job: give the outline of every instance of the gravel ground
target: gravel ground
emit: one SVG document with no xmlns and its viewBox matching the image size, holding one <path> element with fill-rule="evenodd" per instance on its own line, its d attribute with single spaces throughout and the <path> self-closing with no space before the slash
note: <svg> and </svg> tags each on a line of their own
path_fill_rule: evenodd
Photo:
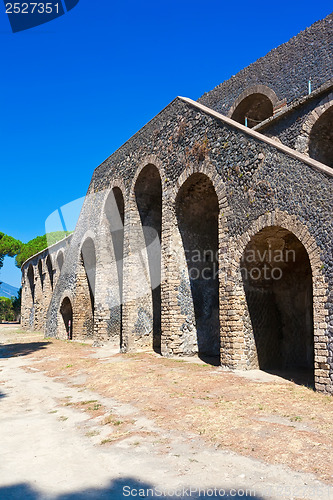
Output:
<svg viewBox="0 0 333 500">
<path fill-rule="evenodd" d="M 97 394 L 81 386 L 75 386 L 47 376 L 39 369 L 32 352 L 11 356 L 8 343 L 23 342 L 18 327 L 0 326 L 0 433 L 1 451 L 0 474 L 0 500 L 19 499 L 29 500 L 54 499 L 60 500 L 99 499 L 114 499 L 139 497 L 182 498 L 230 497 L 234 498 L 281 499 L 333 499 L 333 488 L 317 480 L 313 475 L 296 472 L 283 465 L 273 465 L 207 444 L 196 435 L 158 427 L 158 422 L 146 417 L 137 406 Z M 113 418 L 113 438 L 109 425 L 105 425 L 105 408 Z M 126 431 L 119 432 L 117 422 L 127 421 Z M 98 411 L 100 405 L 104 408 L 102 413 Z"/>
</svg>

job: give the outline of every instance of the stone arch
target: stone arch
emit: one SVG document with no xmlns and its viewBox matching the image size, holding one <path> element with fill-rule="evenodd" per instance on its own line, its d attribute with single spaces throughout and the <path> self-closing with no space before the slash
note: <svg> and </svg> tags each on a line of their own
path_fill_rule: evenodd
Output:
<svg viewBox="0 0 333 500">
<path fill-rule="evenodd" d="M 43 258 L 39 258 L 36 264 L 35 284 L 34 297 L 34 330 L 38 331 L 42 331 L 44 327 L 45 303 L 45 293 L 44 286 L 45 276 L 43 267 Z"/>
<path fill-rule="evenodd" d="M 123 279 L 124 241 L 124 230 L 125 200 L 122 183 L 112 182 L 112 188 L 107 191 L 102 208 L 99 233 L 99 257 L 97 261 L 97 273 L 96 277 L 98 285 L 98 294 L 96 298 L 98 305 L 96 311 L 99 318 L 96 333 L 98 338 L 106 340 L 113 341 L 115 345 L 122 345 Z"/>
<path fill-rule="evenodd" d="M 227 264 L 222 273 L 223 277 L 224 300 L 232 307 L 233 314 L 223 314 L 221 364 L 232 367 L 255 368 L 256 364 L 252 365 L 248 353 L 250 348 L 245 334 L 249 327 L 249 315 L 244 292 L 240 263 L 246 247 L 255 235 L 267 227 L 279 227 L 293 234 L 302 245 L 307 253 L 312 274 L 313 290 L 313 319 L 314 347 L 314 367 L 315 385 L 317 389 L 324 390 L 330 385 L 329 370 L 327 363 L 328 353 L 328 344 L 327 329 L 323 328 L 326 323 L 326 286 L 320 256 L 320 251 L 314 238 L 309 232 L 307 226 L 301 223 L 296 216 L 277 210 L 261 216 L 240 236 L 229 239 L 225 260 Z"/>
<path fill-rule="evenodd" d="M 182 280 L 179 292 L 179 300 L 187 314 L 187 322 L 192 335 L 194 330 L 196 337 L 195 341 L 199 355 L 214 356 L 218 357 L 220 352 L 219 296 L 218 262 L 219 240 L 219 206 L 218 197 L 212 182 L 208 176 L 199 172 L 190 175 L 180 187 L 175 202 L 175 207 L 178 229 L 181 237 L 183 258 L 186 262 L 186 268 L 182 269 Z"/>
<path fill-rule="evenodd" d="M 34 303 L 35 299 L 35 283 L 34 272 L 32 264 L 30 264 L 28 268 L 27 275 L 28 287 L 30 294 L 32 304 Z"/>
<path fill-rule="evenodd" d="M 207 162 L 187 165 L 174 184 L 170 186 L 165 195 L 164 218 L 164 223 L 162 245 L 163 269 L 162 282 L 162 300 L 166 301 L 168 307 L 163 307 L 162 322 L 162 355 L 192 355 L 198 353 L 198 344 L 195 323 L 195 314 L 188 271 L 188 265 L 184 250 L 182 237 L 178 225 L 176 205 L 177 196 L 183 186 L 190 177 L 196 174 L 201 174 L 207 177 L 215 190 L 218 202 L 218 241 L 219 261 L 221 260 L 224 247 L 228 237 L 228 230 L 227 221 L 231 212 L 227 200 L 225 186 L 215 168 Z"/>
<path fill-rule="evenodd" d="M 313 126 L 309 135 L 308 149 L 308 153 L 310 157 L 332 168 L 333 168 L 333 100 L 331 106 L 322 113 Z"/>
<path fill-rule="evenodd" d="M 333 139 L 333 93 L 329 93 L 307 117 L 302 126 L 300 134 L 297 138 L 295 144 L 295 149 L 300 152 L 305 154 L 316 160 L 333 168 L 333 149 L 332 145 Z"/>
<path fill-rule="evenodd" d="M 249 334 L 249 359 L 251 363 L 255 362 L 261 370 L 282 370 L 286 373 L 290 372 L 292 376 L 301 376 L 308 384 L 313 385 L 314 381 L 314 348 L 312 274 L 308 253 L 304 246 L 292 232 L 280 226 L 266 226 L 251 238 L 244 251 L 241 263 L 241 269 L 243 284 L 253 336 Z"/>
<path fill-rule="evenodd" d="M 273 115 L 274 109 L 278 101 L 278 98 L 273 90 L 264 85 L 256 85 L 245 90 L 236 100 L 228 112 L 228 116 L 238 122 L 244 125 L 245 123 L 245 116 L 247 119 L 247 127 L 252 128 Z"/>
<path fill-rule="evenodd" d="M 27 269 L 26 280 L 25 292 L 27 308 L 27 327 L 34 330 L 35 322 L 35 277 L 34 268 L 32 264 L 30 264 Z"/>
<path fill-rule="evenodd" d="M 159 167 L 152 163 L 148 163 L 137 171 L 133 188 L 132 205 L 135 210 L 130 221 L 137 227 L 132 227 L 131 245 L 135 245 L 135 252 L 142 260 L 139 271 L 144 275 L 147 286 L 146 294 L 140 297 L 141 293 L 138 294 L 138 305 L 136 326 L 137 336 L 159 353 L 161 346 L 161 246 L 162 224 L 162 181 Z"/>
<path fill-rule="evenodd" d="M 54 273 L 53 269 L 52 260 L 50 255 L 48 255 L 46 261 L 47 274 L 50 287 L 51 291 L 53 291 L 53 287 L 54 283 L 53 284 Z"/>
<path fill-rule="evenodd" d="M 39 259 L 37 267 L 38 271 L 38 276 L 39 278 L 41 291 L 43 291 L 44 284 L 43 267 L 43 263 L 42 259 Z"/>
<path fill-rule="evenodd" d="M 136 170 L 133 178 L 131 183 L 129 195 L 130 199 L 133 199 L 136 184 L 137 180 L 141 173 L 148 165 L 152 165 L 158 170 L 161 182 L 162 188 L 162 192 L 166 192 L 166 187 L 165 183 L 166 177 L 165 173 L 164 168 L 161 161 L 157 156 L 153 155 L 146 155 L 140 163 L 140 164 Z"/>
<path fill-rule="evenodd" d="M 96 266 L 96 251 L 95 240 L 91 236 L 92 232 L 88 231 L 83 239 L 79 251 L 76 279 L 76 287 L 73 311 L 73 322 L 74 328 L 72 334 L 73 338 L 88 337 L 93 337 L 94 331 L 95 301 Z"/>
<path fill-rule="evenodd" d="M 57 334 L 58 338 L 71 340 L 73 337 L 73 309 L 72 305 L 73 301 L 69 294 L 64 294 L 61 299 L 58 314 L 58 329 Z"/>
<path fill-rule="evenodd" d="M 58 269 L 58 273 L 60 274 L 63 266 L 64 260 L 64 254 L 63 250 L 59 250 L 57 254 L 56 260 Z"/>
</svg>

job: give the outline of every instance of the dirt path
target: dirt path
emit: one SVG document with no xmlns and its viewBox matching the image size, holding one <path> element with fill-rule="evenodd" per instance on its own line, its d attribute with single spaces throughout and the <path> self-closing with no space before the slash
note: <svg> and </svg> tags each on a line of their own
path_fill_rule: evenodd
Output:
<svg viewBox="0 0 333 500">
<path fill-rule="evenodd" d="M 152 418 L 142 408 L 152 403 L 148 400 L 136 405 L 136 398 L 131 402 L 105 396 L 101 390 L 97 393 L 87 387 L 87 374 L 81 369 L 75 371 L 67 351 L 67 379 L 45 376 L 45 365 L 59 362 L 57 351 L 39 336 L 23 334 L 16 330 L 0 327 L 0 496 L 1 500 L 18 499 L 30 500 L 51 499 L 63 500 L 131 498 L 135 496 L 161 497 L 160 490 L 166 490 L 166 498 L 171 498 L 176 488 L 175 498 L 208 498 L 217 487 L 215 496 L 223 499 L 223 489 L 234 498 L 244 498 L 246 489 L 251 498 L 297 498 L 333 499 L 333 489 L 310 474 L 296 472 L 281 464 L 269 464 L 208 443 L 189 426 L 187 430 L 181 429 L 171 421 L 167 427 L 158 417 Z M 112 359 L 114 366 L 124 365 L 120 357 L 111 353 L 103 361 L 91 358 L 91 350 L 83 347 L 81 361 L 92 362 L 103 367 Z M 163 398 L 162 387 L 158 387 L 162 408 L 167 401 Z M 103 351 L 94 350 L 93 355 L 103 358 Z M 63 343 L 64 349 L 73 349 L 71 344 Z M 175 414 L 174 423 L 184 416 Z"/>
</svg>

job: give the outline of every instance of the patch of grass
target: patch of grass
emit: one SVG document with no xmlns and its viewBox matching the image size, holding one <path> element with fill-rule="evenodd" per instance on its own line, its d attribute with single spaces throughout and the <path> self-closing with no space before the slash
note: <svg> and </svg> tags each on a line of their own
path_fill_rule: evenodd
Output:
<svg viewBox="0 0 333 500">
<path fill-rule="evenodd" d="M 87 410 L 96 411 L 100 409 L 102 405 L 100 403 L 96 403 L 92 406 L 87 408 L 89 409 Z"/>
<path fill-rule="evenodd" d="M 68 420 L 68 417 L 64 416 L 60 416 L 59 419 L 60 421 L 64 421 Z"/>
<path fill-rule="evenodd" d="M 92 437 L 96 436 L 100 434 L 100 432 L 96 430 L 92 431 L 90 431 L 86 432 L 85 436 L 88 437 Z"/>
<path fill-rule="evenodd" d="M 302 417 L 300 416 L 293 416 L 295 417 L 290 417 L 290 420 L 291 422 L 302 421 Z"/>
<path fill-rule="evenodd" d="M 103 439 L 100 443 L 102 445 L 112 442 L 112 439 L 108 438 L 107 439 Z"/>
<path fill-rule="evenodd" d="M 71 368 L 74 366 L 72 364 L 68 364 L 68 366 L 67 364 L 65 368 Z"/>
<path fill-rule="evenodd" d="M 114 421 L 113 422 L 112 421 L 113 425 L 118 426 L 122 424 L 123 424 L 123 422 L 119 420 Z"/>
<path fill-rule="evenodd" d="M 113 417 L 111 414 L 109 415 L 104 418 L 102 423 L 104 424 L 102 425 L 107 425 L 112 423 L 113 421 Z"/>
<path fill-rule="evenodd" d="M 104 418 L 102 423 L 105 425 L 111 424 L 115 426 L 118 426 L 123 424 L 124 422 L 120 420 L 115 420 L 114 416 L 111 414 L 110 414 Z"/>
<path fill-rule="evenodd" d="M 49 414 L 53 414 L 58 412 L 58 410 L 52 410 L 48 412 Z"/>
<path fill-rule="evenodd" d="M 101 445 L 113 442 L 124 437 L 129 435 L 130 433 L 128 430 L 127 432 L 117 433 L 113 435 L 108 437 L 109 438 L 103 439 L 100 443 Z"/>
</svg>

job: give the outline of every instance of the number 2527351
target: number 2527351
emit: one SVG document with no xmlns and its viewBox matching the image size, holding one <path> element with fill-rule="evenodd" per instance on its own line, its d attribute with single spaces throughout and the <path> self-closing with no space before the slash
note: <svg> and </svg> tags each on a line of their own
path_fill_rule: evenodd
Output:
<svg viewBox="0 0 333 500">
<path fill-rule="evenodd" d="M 6 6 L 6 13 L 9 14 L 50 14 L 54 13 L 59 14 L 59 3 L 54 4 L 49 2 L 47 3 L 20 3 L 14 2 L 16 3 L 6 3 L 5 8 Z"/>
</svg>

